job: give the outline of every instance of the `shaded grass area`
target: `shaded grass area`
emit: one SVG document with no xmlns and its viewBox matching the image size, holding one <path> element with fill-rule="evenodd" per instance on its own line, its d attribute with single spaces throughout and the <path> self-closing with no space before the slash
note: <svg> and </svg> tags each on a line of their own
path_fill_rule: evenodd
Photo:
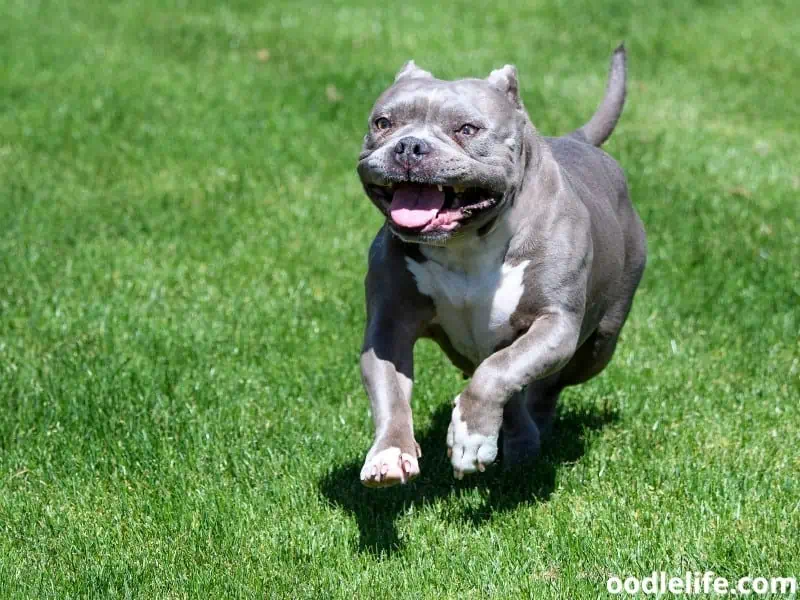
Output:
<svg viewBox="0 0 800 600">
<path fill-rule="evenodd" d="M 497 514 L 514 511 L 519 505 L 548 501 L 555 488 L 557 468 L 574 463 L 583 456 L 585 448 L 584 433 L 598 430 L 614 420 L 615 414 L 608 412 L 587 412 L 583 414 L 572 413 L 561 418 L 555 435 L 550 437 L 545 451 L 535 463 L 508 468 L 497 465 L 483 476 L 457 482 L 451 481 L 452 467 L 446 455 L 440 453 L 425 463 L 426 472 L 410 485 L 379 491 L 363 487 L 360 482 L 361 462 L 357 460 L 332 471 L 321 481 L 320 490 L 336 507 L 340 507 L 353 514 L 359 527 L 359 550 L 377 555 L 391 554 L 403 549 L 396 528 L 397 519 L 416 505 L 429 505 L 465 490 L 478 490 L 483 502 L 454 515 L 477 527 L 488 522 Z M 416 437 L 422 447 L 437 447 L 445 437 L 450 420 L 451 406 L 445 405 L 436 410 L 431 427 Z"/>
<path fill-rule="evenodd" d="M 607 576 L 709 569 L 727 577 L 798 574 L 800 398 L 800 232 L 798 228 L 800 51 L 795 41 L 798 9 L 792 2 L 593 2 L 503 3 L 478 10 L 465 0 L 441 5 L 413 2 L 378 7 L 364 2 L 67 2 L 10 0 L 0 10 L 0 597 L 483 597 L 592 598 L 604 595 Z M 481 76 L 509 61 L 519 68 L 524 101 L 537 127 L 546 135 L 570 131 L 587 119 L 602 94 L 608 54 L 621 38 L 629 50 L 631 78 L 628 106 L 607 149 L 623 166 L 649 235 L 650 262 L 616 357 L 602 377 L 566 392 L 550 446 L 532 469 L 454 482 L 446 460 L 444 439 L 449 403 L 464 383 L 431 344 L 419 344 L 414 420 L 424 453 L 420 480 L 404 489 L 362 490 L 356 477 L 372 428 L 358 374 L 366 248 L 381 222 L 359 187 L 353 168 L 371 103 L 409 57 L 441 77 Z"/>
</svg>

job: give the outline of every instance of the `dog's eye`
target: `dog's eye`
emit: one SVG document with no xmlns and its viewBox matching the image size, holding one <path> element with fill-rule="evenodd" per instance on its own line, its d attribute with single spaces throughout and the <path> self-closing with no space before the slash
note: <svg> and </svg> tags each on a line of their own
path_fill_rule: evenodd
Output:
<svg viewBox="0 0 800 600">
<path fill-rule="evenodd" d="M 374 122 L 375 127 L 379 130 L 388 130 L 392 126 L 391 122 L 388 118 L 384 117 L 378 117 Z"/>
<path fill-rule="evenodd" d="M 458 133 L 465 136 L 472 136 L 478 132 L 479 128 L 473 125 L 469 124 L 464 124 L 459 128 Z"/>
</svg>

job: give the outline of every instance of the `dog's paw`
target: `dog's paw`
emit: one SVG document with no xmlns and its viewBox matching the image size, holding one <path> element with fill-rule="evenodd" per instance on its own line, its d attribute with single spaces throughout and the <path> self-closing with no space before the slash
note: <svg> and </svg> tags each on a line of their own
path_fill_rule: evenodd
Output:
<svg viewBox="0 0 800 600">
<path fill-rule="evenodd" d="M 454 402 L 454 406 L 447 436 L 448 451 L 454 471 L 455 478 L 461 480 L 464 475 L 478 471 L 483 472 L 488 464 L 494 463 L 498 450 L 498 434 L 492 435 L 485 435 L 478 433 L 470 433 L 467 424 L 462 418 L 459 402 L 460 396 L 457 396 Z"/>
<path fill-rule="evenodd" d="M 407 453 L 403 453 L 398 447 L 390 447 L 367 457 L 361 471 L 360 477 L 362 484 L 368 487 L 387 487 L 399 484 L 404 484 L 418 476 L 420 472 L 417 457 Z"/>
</svg>

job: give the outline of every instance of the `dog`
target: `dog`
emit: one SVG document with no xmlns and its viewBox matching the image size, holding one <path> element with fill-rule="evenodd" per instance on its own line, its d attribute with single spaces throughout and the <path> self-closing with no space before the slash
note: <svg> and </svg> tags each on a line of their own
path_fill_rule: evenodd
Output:
<svg viewBox="0 0 800 600">
<path fill-rule="evenodd" d="M 622 44 L 613 52 L 605 94 L 596 112 L 585 125 L 564 137 L 545 138 L 536 131 L 522 103 L 516 68 L 508 64 L 483 79 L 440 80 L 409 61 L 373 106 L 357 169 L 365 193 L 386 219 L 370 248 L 365 284 L 367 316 L 360 366 L 375 426 L 375 437 L 360 474 L 364 486 L 380 487 L 409 482 L 419 474 L 420 447 L 414 439 L 411 403 L 414 343 L 421 338 L 432 338 L 470 381 L 454 401 L 446 444 L 457 480 L 494 462 L 501 442 L 503 463 L 516 464 L 536 456 L 553 421 L 559 395 L 565 387 L 583 383 L 601 372 L 611 359 L 646 264 L 646 239 L 643 225 L 629 198 L 625 175 L 616 161 L 599 148 L 612 132 L 622 112 L 626 91 L 626 52 Z"/>
</svg>

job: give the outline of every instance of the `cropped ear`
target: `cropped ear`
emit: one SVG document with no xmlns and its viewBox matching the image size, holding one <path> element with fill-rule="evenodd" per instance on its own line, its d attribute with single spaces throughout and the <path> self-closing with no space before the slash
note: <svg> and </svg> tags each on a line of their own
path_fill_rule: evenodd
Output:
<svg viewBox="0 0 800 600">
<path fill-rule="evenodd" d="M 520 109 L 523 107 L 519 92 L 519 86 L 516 67 L 507 64 L 503 68 L 492 71 L 487 80 L 494 87 L 503 93 L 514 106 Z"/>
<path fill-rule="evenodd" d="M 395 77 L 395 82 L 405 79 L 423 78 L 432 79 L 433 75 L 429 72 L 418 67 L 413 60 L 408 60 Z"/>
</svg>

